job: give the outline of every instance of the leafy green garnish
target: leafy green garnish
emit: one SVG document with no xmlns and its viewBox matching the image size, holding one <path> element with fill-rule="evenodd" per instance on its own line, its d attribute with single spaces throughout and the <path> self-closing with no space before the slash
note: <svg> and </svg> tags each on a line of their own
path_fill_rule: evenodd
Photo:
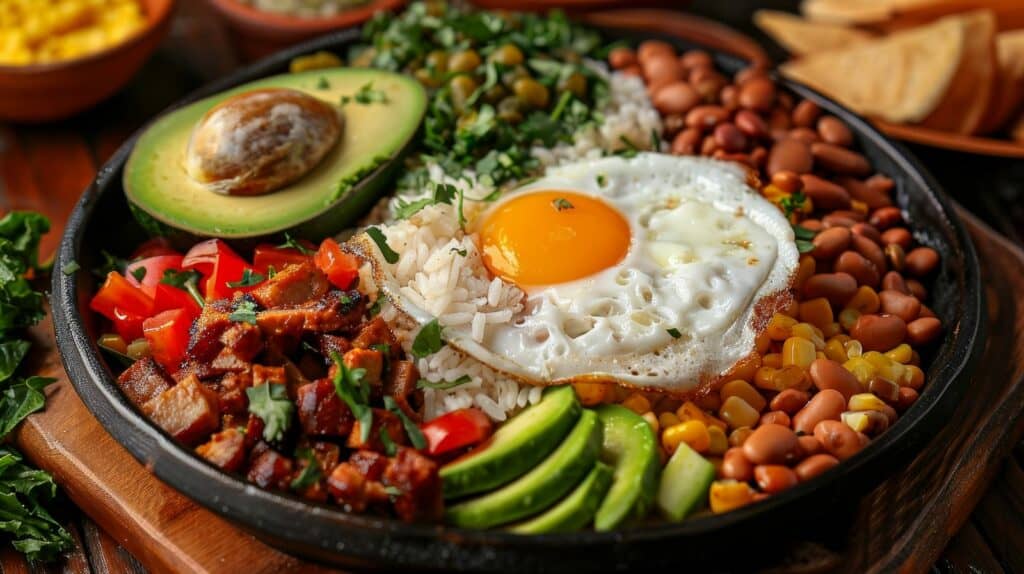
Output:
<svg viewBox="0 0 1024 574">
<path fill-rule="evenodd" d="M 330 88 L 330 84 L 326 77 L 321 76 L 318 79 L 316 86 L 317 89 L 322 90 L 326 90 Z"/>
<path fill-rule="evenodd" d="M 782 199 L 779 204 L 788 220 L 794 213 L 801 211 L 804 207 L 807 197 L 802 191 L 797 191 L 791 195 Z"/>
<path fill-rule="evenodd" d="M 573 209 L 573 204 L 564 198 L 557 198 L 551 202 L 554 208 L 558 211 Z"/>
<path fill-rule="evenodd" d="M 228 282 L 227 286 L 234 288 L 248 287 L 256 285 L 267 279 L 262 275 L 247 268 L 243 270 L 243 274 L 241 279 L 234 282 Z"/>
<path fill-rule="evenodd" d="M 468 251 L 464 248 L 460 249 L 455 247 L 450 248 L 450 252 L 456 253 L 461 256 L 464 257 L 467 255 Z"/>
<path fill-rule="evenodd" d="M 613 154 L 627 159 L 635 157 L 640 151 L 637 145 L 626 137 L 625 135 L 620 135 L 619 141 L 625 146 Z"/>
<path fill-rule="evenodd" d="M 373 88 L 373 83 L 370 82 L 360 87 L 353 96 L 343 96 L 340 104 L 345 105 L 353 101 L 360 104 L 365 105 L 376 103 L 386 104 L 389 101 L 385 92 Z"/>
<path fill-rule="evenodd" d="M 596 182 L 600 187 L 604 187 L 607 183 L 607 179 L 605 175 L 603 174 L 598 174 L 596 177 Z"/>
<path fill-rule="evenodd" d="M 387 296 L 381 293 L 375 300 L 373 304 L 368 308 L 367 312 L 369 317 L 371 318 L 375 317 L 380 314 L 383 304 L 387 300 Z"/>
<path fill-rule="evenodd" d="M 445 380 L 434 382 L 424 379 L 420 379 L 417 383 L 416 387 L 419 389 L 425 389 L 446 390 L 472 382 L 472 378 L 468 375 L 463 375 L 452 381 L 445 381 Z"/>
<path fill-rule="evenodd" d="M 416 423 L 410 419 L 406 413 L 400 408 L 395 400 L 392 396 L 385 396 L 384 399 L 385 408 L 400 418 L 412 445 L 417 449 L 422 449 L 426 447 L 426 440 L 422 432 Z"/>
<path fill-rule="evenodd" d="M 387 263 L 393 264 L 398 262 L 399 256 L 388 244 L 386 238 L 381 230 L 376 227 L 370 227 L 365 230 L 367 234 L 375 242 L 384 258 Z"/>
<path fill-rule="evenodd" d="M 410 202 L 406 202 L 400 199 L 394 213 L 397 219 L 407 219 L 427 206 L 441 203 L 450 205 L 458 193 L 458 191 L 454 185 L 437 183 L 438 184 L 432 184 L 433 190 L 431 197 L 425 198 Z"/>
<path fill-rule="evenodd" d="M 51 516 L 46 507 L 55 503 L 57 496 L 57 486 L 50 475 L 43 471 L 31 468 L 23 463 L 21 455 L 11 447 L 0 447 L 0 530 L 8 534 L 14 548 L 25 555 L 31 561 L 47 561 L 55 559 L 72 547 L 73 543 L 70 535 L 59 522 Z"/>
<path fill-rule="evenodd" d="M 184 290 L 190 294 L 200 307 L 205 306 L 205 301 L 198 287 L 198 282 L 201 276 L 196 270 L 188 270 L 176 271 L 172 269 L 166 269 L 160 283 L 164 284 Z"/>
<path fill-rule="evenodd" d="M 300 491 L 308 488 L 319 482 L 323 475 L 320 465 L 312 449 L 308 448 L 301 448 L 296 451 L 297 458 L 305 460 L 306 464 L 300 473 L 289 485 L 292 490 Z"/>
<path fill-rule="evenodd" d="M 816 236 L 816 232 L 800 225 L 792 225 L 795 238 L 795 243 L 799 253 L 803 254 L 811 252 L 815 248 L 811 240 Z"/>
<path fill-rule="evenodd" d="M 276 247 L 283 249 L 291 248 L 296 250 L 303 255 L 311 255 L 315 252 L 308 248 L 288 233 L 284 233 L 285 241 Z"/>
<path fill-rule="evenodd" d="M 140 282 L 144 279 L 146 275 L 148 270 L 144 267 L 140 266 L 131 271 L 131 275 L 138 281 Z"/>
<path fill-rule="evenodd" d="M 673 338 L 678 339 L 681 337 L 681 332 L 676 328 L 671 328 L 667 329 L 667 331 Z"/>
<path fill-rule="evenodd" d="M 364 379 L 367 370 L 362 368 L 350 369 L 344 364 L 343 358 L 338 352 L 333 352 L 331 357 L 337 368 L 333 381 L 336 393 L 347 405 L 360 424 L 360 439 L 363 444 L 368 442 L 373 422 L 373 410 L 368 406 L 369 400 L 369 386 Z"/>
<path fill-rule="evenodd" d="M 110 272 L 114 272 L 123 273 L 129 262 L 110 253 L 105 250 L 101 250 L 101 255 L 104 261 L 98 266 L 92 270 L 94 274 L 101 278 L 105 278 Z"/>
<path fill-rule="evenodd" d="M 236 322 L 244 322 L 253 325 L 257 325 L 256 305 L 253 301 L 243 300 L 238 303 L 234 311 L 228 316 L 229 320 Z"/>
<path fill-rule="evenodd" d="M 419 359 L 433 354 L 439 351 L 443 347 L 442 333 L 442 329 L 437 319 L 435 318 L 421 328 L 414 340 L 411 349 L 412 354 Z"/>
<path fill-rule="evenodd" d="M 76 261 L 72 261 L 62 266 L 62 273 L 67 276 L 69 276 L 81 269 L 80 264 Z"/>
<path fill-rule="evenodd" d="M 386 427 L 382 426 L 379 430 L 379 438 L 385 450 L 385 454 L 390 457 L 396 455 L 398 447 L 387 432 Z"/>
<path fill-rule="evenodd" d="M 390 497 L 395 497 L 400 496 L 404 494 L 402 490 L 392 485 L 384 485 L 384 492 Z"/>
<path fill-rule="evenodd" d="M 249 403 L 248 412 L 260 418 L 264 422 L 263 439 L 269 442 L 280 441 L 284 436 L 291 424 L 295 407 L 287 395 L 286 385 L 277 383 L 267 383 L 245 389 Z"/>
</svg>

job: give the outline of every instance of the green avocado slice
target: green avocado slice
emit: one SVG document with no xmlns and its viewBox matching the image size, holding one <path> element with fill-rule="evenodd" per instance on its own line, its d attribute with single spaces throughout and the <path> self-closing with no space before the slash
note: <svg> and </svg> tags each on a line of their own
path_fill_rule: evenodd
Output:
<svg viewBox="0 0 1024 574">
<path fill-rule="evenodd" d="M 546 389 L 540 402 L 527 408 L 501 426 L 487 443 L 441 468 L 440 473 L 445 498 L 449 499 L 495 489 L 519 477 L 535 467 L 556 448 L 580 416 L 581 408 L 573 388 L 569 385 Z"/>
<path fill-rule="evenodd" d="M 681 443 L 663 470 L 660 487 L 657 496 L 657 505 L 662 515 L 668 520 L 679 522 L 700 505 L 705 504 L 710 486 L 716 475 L 713 464 L 691 448 L 686 443 Z"/>
<path fill-rule="evenodd" d="M 176 230 L 186 236 L 234 239 L 258 238 L 289 231 L 296 236 L 318 238 L 333 234 L 351 224 L 369 208 L 399 166 L 396 160 L 409 146 L 426 110 L 426 95 L 421 85 L 413 78 L 380 70 L 352 68 L 337 68 L 274 76 L 247 83 L 173 111 L 154 121 L 138 139 L 124 170 L 123 187 L 133 211 L 147 229 Z M 344 119 L 340 140 L 310 172 L 280 190 L 260 196 L 233 196 L 217 194 L 191 179 L 184 170 L 184 159 L 192 129 L 208 110 L 233 95 L 260 88 L 288 88 L 301 91 L 338 106 Z M 365 86 L 384 95 L 386 100 L 361 103 L 353 97 Z"/>
<path fill-rule="evenodd" d="M 560 502 L 540 515 L 513 526 L 508 530 L 521 534 L 537 534 L 578 531 L 587 525 L 592 519 L 611 485 L 613 474 L 613 468 L 599 461 L 576 489 Z"/>
<path fill-rule="evenodd" d="M 604 437 L 600 459 L 614 469 L 613 483 L 597 513 L 594 522 L 596 531 L 605 531 L 614 529 L 631 518 L 644 516 L 650 507 L 658 486 L 658 469 L 659 465 L 658 448 L 654 433 L 647 421 L 629 409 L 618 405 L 603 405 L 595 409 L 603 425 Z"/>
<path fill-rule="evenodd" d="M 596 461 L 601 442 L 601 426 L 594 411 L 585 410 L 569 434 L 559 447 L 540 464 L 523 476 L 498 490 L 450 507 L 445 514 L 449 523 L 462 528 L 483 529 L 509 523 L 542 511 L 561 498 L 578 484 L 581 479 L 593 466 Z"/>
</svg>

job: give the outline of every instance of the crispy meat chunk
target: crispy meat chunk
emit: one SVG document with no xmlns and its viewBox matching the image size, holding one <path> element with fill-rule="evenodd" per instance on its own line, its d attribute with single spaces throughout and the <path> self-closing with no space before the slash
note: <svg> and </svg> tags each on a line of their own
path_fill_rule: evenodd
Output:
<svg viewBox="0 0 1024 574">
<path fill-rule="evenodd" d="M 242 415 L 247 413 L 248 401 L 245 390 L 252 386 L 252 372 L 249 370 L 236 373 L 227 373 L 218 381 L 207 385 L 217 393 L 221 414 Z"/>
<path fill-rule="evenodd" d="M 271 449 L 266 449 L 254 458 L 247 474 L 248 480 L 265 489 L 288 490 L 292 478 L 294 464 L 292 460 Z"/>
<path fill-rule="evenodd" d="M 121 389 L 132 403 L 140 407 L 168 389 L 174 384 L 174 380 L 151 358 L 147 357 L 136 361 L 118 377 L 118 383 Z"/>
<path fill-rule="evenodd" d="M 387 502 L 388 498 L 387 491 L 381 482 L 369 479 L 359 467 L 352 462 L 344 462 L 334 468 L 327 480 L 328 491 L 338 504 L 342 505 L 355 512 L 364 512 L 371 504 Z"/>
<path fill-rule="evenodd" d="M 331 358 L 334 353 L 342 355 L 349 351 L 352 347 L 351 343 L 345 338 L 337 335 L 325 334 L 317 334 L 317 341 L 320 354 L 324 357 L 327 362 L 331 362 Z"/>
<path fill-rule="evenodd" d="M 390 461 L 384 475 L 384 482 L 402 492 L 394 498 L 394 511 L 405 522 L 425 522 L 439 520 L 443 514 L 443 505 L 441 484 L 437 463 L 411 448 L 400 448 L 395 456 Z"/>
<path fill-rule="evenodd" d="M 178 441 L 187 445 L 194 445 L 202 441 L 218 428 L 219 422 L 218 400 L 215 392 L 207 388 L 194 376 L 190 376 L 146 403 L 143 407 L 143 411 L 151 420 L 170 434 Z"/>
<path fill-rule="evenodd" d="M 289 265 L 255 289 L 250 293 L 262 307 L 269 308 L 296 306 L 311 300 L 321 298 L 328 290 L 330 286 L 325 275 L 311 262 Z"/>
<path fill-rule="evenodd" d="M 407 360 L 391 361 L 384 381 L 383 394 L 392 396 L 397 404 L 407 416 L 418 422 L 421 420 L 419 414 L 409 400 L 417 391 L 416 386 L 419 380 L 419 372 L 414 362 Z"/>
<path fill-rule="evenodd" d="M 348 369 L 365 369 L 363 380 L 372 387 L 381 385 L 381 377 L 383 369 L 383 356 L 378 350 L 354 348 L 350 350 L 343 355 L 343 362 Z"/>
<path fill-rule="evenodd" d="M 229 328 L 235 324 L 229 317 L 232 311 L 232 302 L 223 299 L 208 303 L 192 327 L 187 357 L 198 363 L 206 363 L 212 360 L 219 352 L 222 346 L 221 337 Z"/>
<path fill-rule="evenodd" d="M 218 374 L 242 372 L 252 368 L 251 363 L 241 358 L 230 348 L 224 347 L 213 360 L 210 364 L 209 372 Z"/>
<path fill-rule="evenodd" d="M 379 315 L 362 326 L 352 341 L 352 346 L 356 348 L 368 349 L 376 345 L 388 345 L 388 347 L 393 354 L 397 354 L 400 348 L 396 339 L 384 320 Z"/>
<path fill-rule="evenodd" d="M 252 371 L 253 377 L 253 386 L 258 386 L 264 384 L 287 384 L 287 377 L 284 367 L 276 367 L 260 365 L 253 365 Z"/>
<path fill-rule="evenodd" d="M 362 442 L 361 431 L 361 426 L 358 420 L 354 422 L 352 430 L 348 437 L 347 446 L 353 449 L 365 449 L 384 453 L 386 450 L 380 438 L 380 434 L 382 427 L 396 445 L 407 445 L 407 438 L 400 418 L 395 414 L 383 409 L 373 408 L 373 420 L 367 442 Z"/>
<path fill-rule="evenodd" d="M 249 323 L 239 322 L 233 324 L 224 331 L 219 340 L 225 348 L 229 349 L 242 361 L 251 362 L 263 349 L 262 333 L 258 327 Z"/>
<path fill-rule="evenodd" d="M 257 324 L 264 337 L 267 355 L 282 358 L 289 356 L 299 346 L 306 318 L 300 313 L 287 310 L 272 310 L 259 313 L 257 317 Z"/>
<path fill-rule="evenodd" d="M 351 455 L 348 462 L 353 465 L 366 477 L 370 480 L 377 481 L 381 480 L 388 465 L 389 459 L 384 455 L 374 451 L 364 450 L 359 450 Z"/>
<path fill-rule="evenodd" d="M 315 382 L 298 387 L 296 400 L 298 415 L 304 434 L 313 437 L 344 437 L 352 431 L 354 420 L 351 412 L 348 407 L 337 395 L 330 379 L 321 379 Z"/>
<path fill-rule="evenodd" d="M 213 435 L 208 442 L 199 446 L 196 450 L 199 455 L 225 470 L 231 472 L 237 471 L 242 465 L 246 459 L 245 436 L 244 431 L 234 428 L 229 428 Z"/>
</svg>

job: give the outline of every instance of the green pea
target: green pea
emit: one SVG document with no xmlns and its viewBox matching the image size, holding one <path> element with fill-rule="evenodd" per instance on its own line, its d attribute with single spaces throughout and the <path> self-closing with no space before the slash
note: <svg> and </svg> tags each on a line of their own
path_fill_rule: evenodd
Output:
<svg viewBox="0 0 1024 574">
<path fill-rule="evenodd" d="M 472 72 L 481 65 L 481 58 L 475 50 L 466 50 L 452 54 L 448 59 L 448 70 L 452 72 L 463 73 Z"/>
<path fill-rule="evenodd" d="M 547 88 L 532 78 L 521 78 L 516 80 L 513 86 L 513 90 L 517 98 L 524 103 L 532 107 L 540 109 L 547 108 L 549 101 L 549 92 Z"/>
</svg>

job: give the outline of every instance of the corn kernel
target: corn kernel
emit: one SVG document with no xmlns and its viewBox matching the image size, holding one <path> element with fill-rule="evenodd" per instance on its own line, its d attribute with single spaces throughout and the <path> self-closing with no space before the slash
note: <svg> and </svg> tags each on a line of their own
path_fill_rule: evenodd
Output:
<svg viewBox="0 0 1024 574">
<path fill-rule="evenodd" d="M 779 311 L 790 317 L 795 318 L 799 315 L 799 302 L 794 299 L 792 299 L 787 302 L 785 307 Z"/>
<path fill-rule="evenodd" d="M 760 418 L 759 412 L 743 399 L 737 396 L 731 396 L 723 402 L 722 408 L 719 412 L 719 416 L 732 428 L 745 427 L 743 426 L 752 427 Z"/>
<path fill-rule="evenodd" d="M 745 482 L 740 482 L 731 480 L 724 480 L 714 481 L 711 485 L 709 492 L 709 499 L 712 512 L 717 514 L 727 512 L 746 505 L 752 502 L 754 498 L 754 490 Z"/>
<path fill-rule="evenodd" d="M 878 375 L 886 379 L 893 381 L 898 381 L 902 379 L 904 370 L 904 366 L 897 362 L 876 351 L 870 351 L 862 355 L 864 359 L 871 363 L 875 368 Z"/>
<path fill-rule="evenodd" d="M 633 393 L 624 400 L 622 401 L 621 405 L 631 410 L 640 415 L 651 410 L 651 405 L 649 400 L 641 394 Z"/>
<path fill-rule="evenodd" d="M 665 429 L 661 437 L 662 445 L 668 453 L 674 453 L 680 444 L 685 443 L 696 452 L 701 453 L 706 453 L 710 445 L 710 438 L 707 426 L 702 422 L 698 420 L 691 420 L 677 424 Z"/>
<path fill-rule="evenodd" d="M 868 391 L 872 394 L 880 398 L 888 403 L 896 403 L 899 398 L 899 385 L 895 382 L 879 377 L 873 377 L 869 382 Z"/>
<path fill-rule="evenodd" d="M 845 363 L 849 358 L 842 342 L 838 337 L 832 337 L 826 344 L 824 352 L 827 358 L 840 363 Z"/>
<path fill-rule="evenodd" d="M 799 317 L 801 321 L 823 328 L 833 321 L 833 314 L 830 303 L 827 298 L 821 297 L 800 303 L 799 310 Z"/>
<path fill-rule="evenodd" d="M 730 447 L 738 447 L 742 446 L 748 437 L 753 433 L 753 429 L 750 427 L 739 427 L 729 433 L 729 443 Z"/>
<path fill-rule="evenodd" d="M 783 366 L 796 366 L 807 369 L 817 356 L 815 346 L 810 340 L 794 336 L 788 339 L 784 342 L 782 354 L 782 362 Z"/>
<path fill-rule="evenodd" d="M 861 314 L 869 314 L 876 313 L 880 307 L 880 300 L 876 291 L 869 286 L 863 285 L 858 288 L 854 295 L 846 305 L 846 309 L 854 310 Z"/>
<path fill-rule="evenodd" d="M 783 365 L 783 358 L 781 353 L 768 353 L 763 356 L 761 362 L 762 367 L 767 367 L 775 369 L 781 368 Z M 755 373 L 756 376 L 756 370 Z"/>
<path fill-rule="evenodd" d="M 855 431 L 871 436 L 878 434 L 888 428 L 888 420 L 883 413 L 875 411 L 870 411 L 852 412 L 848 411 L 841 413 L 841 421 Z"/>
<path fill-rule="evenodd" d="M 877 411 L 882 411 L 886 408 L 886 403 L 871 393 L 860 393 L 851 396 L 848 403 L 848 407 L 850 411 L 866 411 L 870 410 Z"/>
<path fill-rule="evenodd" d="M 797 271 L 794 283 L 797 288 L 801 287 L 806 281 L 808 279 L 816 273 L 816 262 L 812 255 L 806 254 L 800 257 Z"/>
<path fill-rule="evenodd" d="M 917 365 L 906 365 L 904 372 L 904 378 L 897 382 L 902 386 L 906 386 L 918 390 L 923 386 L 925 378 L 923 371 Z"/>
<path fill-rule="evenodd" d="M 754 384 L 759 388 L 770 390 L 775 390 L 775 386 L 773 380 L 775 374 L 780 369 L 773 367 L 764 366 L 755 373 Z"/>
<path fill-rule="evenodd" d="M 824 349 L 825 343 L 824 336 L 820 329 L 808 323 L 799 323 L 793 326 L 792 331 L 793 336 L 809 340 L 814 344 L 815 348 L 820 350 Z"/>
<path fill-rule="evenodd" d="M 854 339 L 852 339 L 844 343 L 844 345 L 848 357 L 852 358 L 861 356 L 863 352 L 863 348 L 861 343 Z"/>
<path fill-rule="evenodd" d="M 727 373 L 727 377 L 731 379 L 738 379 L 748 381 L 753 380 L 756 370 L 762 366 L 762 356 L 763 352 L 759 351 L 758 353 L 752 354 L 738 361 Z"/>
<path fill-rule="evenodd" d="M 846 330 L 849 331 L 854 327 L 861 314 L 858 310 L 848 308 L 841 311 L 838 317 L 840 325 Z"/>
<path fill-rule="evenodd" d="M 669 412 L 664 412 L 658 415 L 658 419 L 659 425 L 663 428 L 667 428 L 679 423 L 680 419 L 676 415 L 675 413 Z"/>
<path fill-rule="evenodd" d="M 737 396 L 747 402 L 753 408 L 759 412 L 763 411 L 767 405 L 767 401 L 764 396 L 746 381 L 736 380 L 724 384 L 719 390 L 720 397 L 723 402 L 731 396 Z"/>
<path fill-rule="evenodd" d="M 855 376 L 865 389 L 871 378 L 877 375 L 875 367 L 865 359 L 859 356 L 851 358 L 842 365 Z"/>
<path fill-rule="evenodd" d="M 575 382 L 573 386 L 582 405 L 587 406 L 594 406 L 608 401 L 611 397 L 611 386 L 605 383 L 587 382 Z"/>
<path fill-rule="evenodd" d="M 726 423 L 715 418 L 710 415 L 691 401 L 687 401 L 675 412 L 680 422 L 686 422 L 690 420 L 696 420 L 704 422 L 708 426 L 716 425 L 725 428 Z"/>
<path fill-rule="evenodd" d="M 855 431 L 860 432 L 864 432 L 868 427 L 870 423 L 867 413 L 863 412 L 843 412 L 841 415 L 841 421 Z"/>
<path fill-rule="evenodd" d="M 798 322 L 796 319 L 780 313 L 776 313 L 769 322 L 765 331 L 770 338 L 775 341 L 782 341 L 792 336 L 792 329 Z"/>
<path fill-rule="evenodd" d="M 810 382 L 805 368 L 795 365 L 790 365 L 784 367 L 776 372 L 772 378 L 772 382 L 776 390 L 780 391 L 792 388 L 799 390 L 807 390 L 810 386 Z"/>
<path fill-rule="evenodd" d="M 709 444 L 708 452 L 712 455 L 721 456 L 729 447 L 729 442 L 724 430 L 716 426 L 708 426 Z"/>
<path fill-rule="evenodd" d="M 906 364 L 910 362 L 913 356 L 913 350 L 908 344 L 902 343 L 893 349 L 885 353 L 885 356 L 894 361 L 904 364 Z"/>
<path fill-rule="evenodd" d="M 840 323 L 836 322 L 832 322 L 822 327 L 822 332 L 823 336 L 827 339 L 835 336 L 841 334 L 843 329 Z"/>
<path fill-rule="evenodd" d="M 768 332 L 762 332 L 757 335 L 755 342 L 755 348 L 757 355 L 762 355 L 766 353 L 770 347 L 771 343 L 771 339 L 767 333 Z"/>
<path fill-rule="evenodd" d="M 660 428 L 659 420 L 654 414 L 653 412 L 647 412 L 642 415 L 642 417 L 651 427 L 653 432 L 656 434 L 659 432 Z"/>
</svg>

